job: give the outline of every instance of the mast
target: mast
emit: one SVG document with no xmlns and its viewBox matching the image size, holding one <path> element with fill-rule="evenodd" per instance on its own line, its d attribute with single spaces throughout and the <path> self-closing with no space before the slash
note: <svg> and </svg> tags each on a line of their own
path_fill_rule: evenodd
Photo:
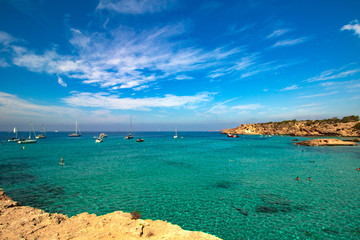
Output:
<svg viewBox="0 0 360 240">
<path fill-rule="evenodd" d="M 44 128 L 44 123 L 42 123 L 42 133 L 45 137 L 46 136 L 45 127 Z"/>
<path fill-rule="evenodd" d="M 29 129 L 29 135 L 28 139 L 31 139 L 31 126 L 32 122 L 30 120 Z"/>
<path fill-rule="evenodd" d="M 77 124 L 77 120 L 76 123 L 76 129 L 75 133 L 77 134 L 78 125 Z"/>
<path fill-rule="evenodd" d="M 131 117 L 130 130 L 130 131 L 131 136 L 133 131 L 132 122 L 132 115 Z"/>
</svg>

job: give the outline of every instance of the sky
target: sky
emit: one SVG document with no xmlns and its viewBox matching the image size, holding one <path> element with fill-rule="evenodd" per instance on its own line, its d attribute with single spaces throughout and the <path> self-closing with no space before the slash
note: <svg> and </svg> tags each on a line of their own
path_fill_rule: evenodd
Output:
<svg viewBox="0 0 360 240">
<path fill-rule="evenodd" d="M 173 131 L 214 130 L 235 127 L 245 123 L 254 123 L 295 119 L 304 120 L 359 115 L 360 109 L 360 0 L 333 1 L 325 0 L 310 1 L 266 0 L 206 0 L 202 1 L 174 0 L 0 0 L 0 130 L 8 131 L 15 127 L 26 130 L 31 120 L 36 129 L 40 129 L 43 122 L 48 130 L 73 130 L 77 120 L 82 131 L 104 130 L 109 131 L 127 131 L 132 117 L 134 131 Z"/>
</svg>

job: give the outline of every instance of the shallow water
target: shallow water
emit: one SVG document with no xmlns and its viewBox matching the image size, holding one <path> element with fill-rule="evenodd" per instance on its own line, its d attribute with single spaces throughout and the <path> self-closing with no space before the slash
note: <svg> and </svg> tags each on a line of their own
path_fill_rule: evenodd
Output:
<svg viewBox="0 0 360 240">
<path fill-rule="evenodd" d="M 37 144 L 21 145 L 6 142 L 0 145 L 0 186 L 16 201 L 51 212 L 63 213 L 71 216 L 84 212 L 95 213 L 99 215 L 119 210 L 130 212 L 134 210 L 141 212 L 141 218 L 166 220 L 189 230 L 203 231 L 225 239 L 360 239 L 360 172 L 355 170 L 360 166 L 360 146 L 352 147 L 300 147 L 293 145 L 289 136 L 241 136 L 237 140 L 218 133 L 194 132 L 177 133 L 185 138 L 172 139 L 173 133 L 159 132 L 136 133 L 134 140 L 124 140 L 125 133 L 110 133 L 103 143 L 96 144 L 93 137 L 99 134 L 89 132 L 78 138 L 69 138 L 66 133 L 48 133 L 48 139 L 39 139 Z M 139 143 L 135 142 L 136 137 L 143 137 L 145 142 Z M 64 158 L 65 166 L 59 165 L 60 157 Z M 3 140 L 8 137 L 8 133 L 0 133 Z M 293 180 L 299 175 L 300 181 Z"/>
</svg>

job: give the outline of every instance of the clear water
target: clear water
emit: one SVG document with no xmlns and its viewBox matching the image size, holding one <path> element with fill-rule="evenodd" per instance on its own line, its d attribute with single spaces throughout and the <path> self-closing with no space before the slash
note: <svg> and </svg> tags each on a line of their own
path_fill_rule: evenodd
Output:
<svg viewBox="0 0 360 240">
<path fill-rule="evenodd" d="M 84 212 L 94 213 L 100 215 L 119 210 L 130 212 L 134 210 L 140 211 L 142 218 L 166 220 L 189 230 L 203 231 L 225 239 L 360 239 L 360 171 L 355 170 L 360 166 L 360 146 L 352 147 L 298 147 L 291 142 L 292 137 L 241 136 L 236 140 L 217 133 L 192 132 L 178 133 L 185 138 L 173 139 L 173 133 L 156 132 L 148 133 L 136 133 L 136 136 L 144 138 L 144 142 L 138 143 L 134 140 L 124 140 L 125 133 L 110 133 L 103 143 L 96 144 L 94 137 L 100 133 L 85 133 L 79 138 L 69 138 L 66 133 L 48 133 L 48 139 L 39 139 L 37 144 L 21 145 L 5 142 L 0 147 L 0 186 L 16 201 L 51 212 L 62 213 L 71 216 Z M 2 139 L 6 139 L 11 134 L 1 132 Z M 59 165 L 60 157 L 64 158 L 65 166 Z M 299 175 L 300 181 L 294 180 Z"/>
</svg>

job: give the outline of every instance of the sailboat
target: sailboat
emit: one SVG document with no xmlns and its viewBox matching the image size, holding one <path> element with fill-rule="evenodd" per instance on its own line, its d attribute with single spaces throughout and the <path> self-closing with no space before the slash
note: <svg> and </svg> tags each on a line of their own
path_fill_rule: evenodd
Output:
<svg viewBox="0 0 360 240">
<path fill-rule="evenodd" d="M 178 138 L 177 132 L 177 128 L 175 128 L 175 133 L 174 138 Z"/>
<path fill-rule="evenodd" d="M 14 126 L 13 133 L 15 133 L 15 137 L 10 138 L 9 137 L 8 142 L 18 142 L 19 140 L 17 136 L 18 129 L 15 127 Z"/>
<path fill-rule="evenodd" d="M 75 129 L 75 133 L 72 133 L 67 136 L 71 137 L 80 137 L 81 135 L 80 129 L 79 129 L 77 121 L 76 120 Z"/>
<path fill-rule="evenodd" d="M 132 116 L 131 118 L 130 129 L 130 133 L 124 138 L 127 139 L 133 139 L 132 132 L 133 128 L 132 130 Z"/>
<path fill-rule="evenodd" d="M 29 136 L 28 139 L 22 139 L 18 141 L 18 144 L 24 144 L 37 143 L 37 140 L 35 139 L 31 139 L 31 132 L 32 130 L 34 134 L 34 138 L 36 136 L 35 131 L 32 125 L 32 122 L 30 122 Z"/>
<path fill-rule="evenodd" d="M 42 125 L 42 133 L 36 136 L 36 139 L 42 139 L 46 138 L 46 133 L 45 128 L 43 122 Z"/>
</svg>

